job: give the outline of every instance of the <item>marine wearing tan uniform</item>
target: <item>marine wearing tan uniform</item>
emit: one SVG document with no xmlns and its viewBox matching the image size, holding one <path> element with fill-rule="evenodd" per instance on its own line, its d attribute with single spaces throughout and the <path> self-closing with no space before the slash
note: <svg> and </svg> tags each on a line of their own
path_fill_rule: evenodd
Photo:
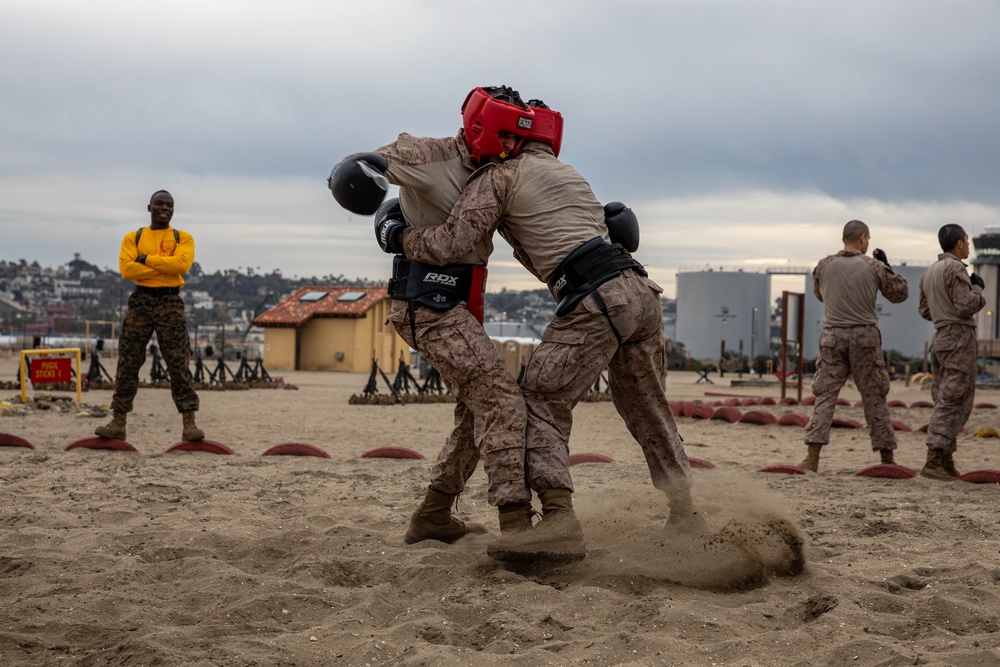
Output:
<svg viewBox="0 0 1000 667">
<path fill-rule="evenodd" d="M 469 533 L 486 532 L 482 526 L 463 522 L 451 515 L 451 508 L 482 458 L 489 482 L 488 501 L 499 508 L 529 506 L 531 496 L 525 482 L 523 453 L 526 412 L 520 389 L 482 327 L 463 302 L 444 312 L 403 300 L 394 300 L 388 318 L 405 342 L 428 359 L 458 399 L 454 413 L 454 425 L 431 470 L 430 484 L 420 507 L 412 515 L 405 539 L 409 544 L 428 539 L 451 542 Z M 399 205 L 408 224 L 421 227 L 443 224 L 474 167 L 461 131 L 454 138 L 418 138 L 404 133 L 394 142 L 373 152 L 387 162 L 383 173 L 388 182 L 399 186 Z M 457 256 L 455 262 L 483 265 L 493 248 L 489 239 Z"/>
<path fill-rule="evenodd" d="M 919 311 L 922 317 L 933 322 L 935 331 L 931 344 L 932 397 L 934 408 L 928 427 L 927 446 L 927 461 L 921 472 L 922 476 L 947 481 L 960 477 L 953 456 L 957 448 L 957 436 L 970 416 L 974 403 L 977 362 L 977 336 L 974 315 L 985 306 L 982 278 L 974 273 L 970 279 L 965 262 L 970 250 L 968 236 L 959 225 L 946 225 L 939 230 L 939 239 L 943 252 L 921 278 Z"/>
<path fill-rule="evenodd" d="M 818 470 L 821 447 L 829 443 L 831 425 L 838 395 L 848 377 L 852 377 L 860 393 L 873 450 L 880 452 L 882 463 L 893 463 L 897 442 L 886 402 L 890 381 L 884 362 L 875 304 L 879 291 L 892 303 L 901 303 L 909 296 L 906 280 L 892 270 L 883 252 L 877 248 L 871 257 L 867 256 L 870 238 L 869 228 L 862 221 L 852 220 L 846 224 L 843 233 L 844 250 L 820 260 L 813 272 L 814 294 L 825 306 L 817 369 L 811 386 L 816 399 L 812 416 L 805 429 L 805 442 L 809 453 L 800 466 L 814 472 Z"/>
<path fill-rule="evenodd" d="M 684 448 L 661 384 L 664 362 L 660 289 L 618 245 L 612 253 L 628 259 L 629 267 L 610 274 L 596 289 L 585 291 L 574 308 L 556 314 L 528 363 L 521 383 L 528 409 L 526 456 L 530 487 L 542 496 L 544 517 L 540 524 L 511 548 L 529 550 L 549 542 L 555 551 L 575 548 L 573 542 L 583 540 L 574 516 L 570 514 L 573 485 L 568 466 L 568 444 L 572 422 L 572 410 L 603 370 L 608 367 L 614 404 L 644 452 L 654 486 L 670 496 L 671 522 L 678 526 L 695 518 L 690 496 L 691 472 Z M 611 249 L 604 211 L 585 179 L 573 168 L 557 160 L 550 145 L 528 141 L 519 157 L 480 169 L 470 181 L 445 225 L 433 228 L 403 230 L 406 255 L 437 263 L 447 262 L 497 230 L 511 243 L 516 258 L 541 281 L 548 282 L 557 300 L 563 295 L 562 286 L 551 281 L 567 258 L 592 242 L 595 247 Z"/>
</svg>

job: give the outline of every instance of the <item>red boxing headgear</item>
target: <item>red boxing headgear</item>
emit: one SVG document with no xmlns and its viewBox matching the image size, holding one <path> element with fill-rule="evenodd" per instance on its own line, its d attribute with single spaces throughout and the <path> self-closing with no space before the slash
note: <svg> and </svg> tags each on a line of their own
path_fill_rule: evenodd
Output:
<svg viewBox="0 0 1000 667">
<path fill-rule="evenodd" d="M 527 138 L 549 144 L 552 148 L 554 154 L 557 158 L 560 152 L 563 130 L 563 117 L 560 113 L 551 109 L 541 100 L 534 99 L 529 101 L 528 105 L 534 112 L 533 127 Z"/>
<path fill-rule="evenodd" d="M 496 156 L 507 157 L 505 148 L 499 138 L 500 132 L 506 131 L 522 137 L 529 136 L 533 128 L 534 111 L 523 102 L 517 92 L 506 86 L 498 87 L 477 87 L 469 93 L 462 107 L 464 134 L 471 158 L 479 160 L 485 157 Z M 516 155 L 518 147 L 511 153 Z"/>
</svg>

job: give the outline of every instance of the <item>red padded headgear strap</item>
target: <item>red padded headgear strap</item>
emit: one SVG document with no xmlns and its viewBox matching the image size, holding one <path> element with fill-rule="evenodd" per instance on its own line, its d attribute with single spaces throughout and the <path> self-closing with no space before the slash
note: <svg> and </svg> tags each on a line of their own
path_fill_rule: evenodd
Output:
<svg viewBox="0 0 1000 667">
<path fill-rule="evenodd" d="M 462 106 L 464 134 L 470 157 L 476 160 L 492 156 L 506 156 L 504 147 L 499 138 L 500 132 L 506 131 L 522 137 L 530 135 L 533 125 L 534 111 L 524 104 L 517 92 L 505 86 L 500 87 L 479 87 L 471 91 Z"/>
<path fill-rule="evenodd" d="M 528 104 L 534 112 L 533 126 L 528 138 L 548 144 L 552 147 L 554 155 L 558 157 L 561 147 L 563 128 L 563 117 L 560 113 L 551 109 L 540 100 L 530 100 Z"/>
</svg>

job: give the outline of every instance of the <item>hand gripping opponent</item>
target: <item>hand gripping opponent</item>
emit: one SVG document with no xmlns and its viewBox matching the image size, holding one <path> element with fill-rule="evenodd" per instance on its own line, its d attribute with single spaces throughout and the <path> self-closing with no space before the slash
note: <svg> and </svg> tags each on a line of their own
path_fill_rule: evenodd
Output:
<svg viewBox="0 0 1000 667">
<path fill-rule="evenodd" d="M 384 174 L 389 165 L 385 158 L 375 153 L 356 153 L 346 157 L 334 167 L 328 179 L 328 186 L 337 202 L 348 211 L 360 215 L 370 215 L 378 209 L 385 197 L 389 184 Z"/>
<path fill-rule="evenodd" d="M 398 198 L 392 198 L 383 203 L 376 212 L 374 222 L 376 240 L 383 251 L 392 254 L 403 254 L 402 240 L 399 235 L 402 229 L 408 226 L 401 209 Z"/>
<path fill-rule="evenodd" d="M 612 202 L 604 206 L 605 220 L 611 242 L 620 244 L 630 253 L 635 252 L 639 245 L 639 228 L 637 218 L 632 210 L 620 202 Z"/>
</svg>

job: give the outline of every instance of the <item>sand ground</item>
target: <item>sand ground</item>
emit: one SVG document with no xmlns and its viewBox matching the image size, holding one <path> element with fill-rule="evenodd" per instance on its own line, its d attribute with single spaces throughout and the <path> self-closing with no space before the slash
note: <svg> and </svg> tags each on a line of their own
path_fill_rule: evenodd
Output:
<svg viewBox="0 0 1000 667">
<path fill-rule="evenodd" d="M 651 486 L 642 456 L 610 402 L 583 403 L 576 409 L 571 451 L 609 454 L 616 463 L 574 465 L 577 509 L 586 530 L 589 556 L 578 564 L 513 568 L 485 556 L 486 538 L 405 546 L 402 532 L 426 485 L 429 460 L 359 459 L 366 450 L 387 445 L 407 446 L 433 459 L 451 423 L 451 404 L 348 405 L 348 398 L 363 389 L 367 375 L 291 372 L 278 374 L 298 390 L 203 391 L 199 423 L 210 439 L 235 449 L 234 456 L 164 451 L 180 439 L 181 422 L 165 389 L 141 389 L 127 436 L 139 453 L 63 449 L 104 421 L 70 409 L 1 417 L 0 431 L 28 439 L 36 449 L 0 446 L 0 665 L 376 666 L 381 665 L 1000 665 L 1000 485 L 856 477 L 857 470 L 877 462 L 864 430 L 836 429 L 818 475 L 758 474 L 762 465 L 798 463 L 804 453 L 801 428 L 678 418 L 689 456 L 710 460 L 715 470 L 695 470 L 695 495 L 713 530 L 708 538 L 671 535 L 664 527 L 667 503 Z M 1000 410 L 975 409 L 955 457 L 962 471 L 1000 467 L 1000 441 L 973 436 L 980 426 L 1000 427 Z M 722 400 L 705 392 L 778 397 L 776 387 L 729 387 L 730 376 L 705 386 L 693 373 L 675 372 L 669 378 L 668 393 L 673 400 Z M 893 417 L 915 429 L 899 433 L 898 462 L 919 470 L 925 451 L 921 432 L 931 411 L 921 408 L 892 408 Z M 459 501 L 458 514 L 498 531 L 480 468 Z M 312 443 L 332 457 L 260 456 L 270 446 L 289 442 Z M 791 576 L 789 531 L 804 539 L 805 571 Z M 929 400 L 928 390 L 897 383 L 889 399 Z M 110 391 L 84 392 L 85 404 L 109 404 Z M 0 359 L 0 380 L 14 380 L 15 362 Z M 837 415 L 864 422 L 860 408 L 841 407 Z M 778 415 L 810 408 L 773 406 L 762 408 Z M 1000 392 L 981 391 L 977 401 L 1000 402 Z M 854 402 L 859 394 L 849 385 L 842 394 Z"/>
</svg>

